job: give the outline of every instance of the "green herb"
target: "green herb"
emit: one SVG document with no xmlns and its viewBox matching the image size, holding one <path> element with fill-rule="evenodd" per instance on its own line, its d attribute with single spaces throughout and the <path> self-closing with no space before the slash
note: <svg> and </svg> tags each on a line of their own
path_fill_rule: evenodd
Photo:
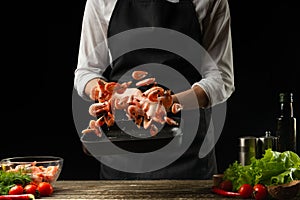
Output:
<svg viewBox="0 0 300 200">
<path fill-rule="evenodd" d="M 24 174 L 20 171 L 14 172 L 8 172 L 0 170 L 0 195 L 4 195 L 8 194 L 9 189 L 15 185 L 16 184 L 20 184 L 23 186 L 24 186 L 30 182 L 32 180 L 29 175 Z"/>
<path fill-rule="evenodd" d="M 265 151 L 263 158 L 259 159 L 252 158 L 250 165 L 243 166 L 238 162 L 236 161 L 227 168 L 224 173 L 224 179 L 232 181 L 233 185 L 233 190 L 237 191 L 241 185 L 246 183 L 253 185 L 260 183 L 266 185 L 265 186 L 282 184 L 291 182 L 293 180 L 300 180 L 300 160 L 299 156 L 295 153 L 291 151 L 286 151 L 281 153 L 269 149 Z"/>
</svg>

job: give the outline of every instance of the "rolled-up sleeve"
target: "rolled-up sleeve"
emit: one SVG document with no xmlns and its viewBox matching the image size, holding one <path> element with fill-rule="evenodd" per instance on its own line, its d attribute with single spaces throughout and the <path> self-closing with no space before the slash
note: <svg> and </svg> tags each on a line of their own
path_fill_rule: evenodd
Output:
<svg viewBox="0 0 300 200">
<path fill-rule="evenodd" d="M 205 17 L 203 14 L 203 6 L 196 5 L 196 11 L 197 11 L 203 35 L 202 39 L 202 43 L 203 47 L 208 53 L 216 65 L 218 70 L 207 71 L 202 74 L 202 78 L 199 82 L 195 83 L 192 87 L 199 85 L 206 93 L 209 99 L 209 106 L 213 106 L 226 101 L 231 95 L 235 91 L 234 83 L 233 60 L 232 49 L 231 28 L 231 24 L 229 6 L 227 0 L 214 0 L 208 2 Z"/>
<path fill-rule="evenodd" d="M 80 42 L 78 58 L 77 67 L 74 73 L 74 87 L 82 98 L 86 100 L 89 100 L 85 93 L 85 87 L 88 82 L 93 79 L 97 78 L 101 78 L 105 79 L 102 75 L 105 70 L 109 64 L 109 52 L 107 46 L 107 41 L 106 37 L 107 31 L 107 20 L 104 19 L 104 9 L 101 1 L 95 0 L 87 0 L 84 13 L 82 24 L 82 28 Z"/>
</svg>

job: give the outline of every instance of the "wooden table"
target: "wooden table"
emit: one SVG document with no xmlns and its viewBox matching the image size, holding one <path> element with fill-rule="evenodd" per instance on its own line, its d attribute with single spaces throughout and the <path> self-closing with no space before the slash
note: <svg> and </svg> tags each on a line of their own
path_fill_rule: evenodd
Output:
<svg viewBox="0 0 300 200">
<path fill-rule="evenodd" d="M 216 195 L 211 192 L 211 187 L 213 183 L 211 180 L 153 180 L 117 181 L 70 181 L 71 180 L 65 181 L 61 180 L 54 183 L 54 192 L 51 197 L 47 197 L 44 199 L 96 199 L 106 199 L 104 200 L 113 199 L 199 199 L 203 200 L 208 199 L 218 199 L 229 200 L 230 198 Z M 239 198 L 231 198 L 237 200 Z"/>
</svg>

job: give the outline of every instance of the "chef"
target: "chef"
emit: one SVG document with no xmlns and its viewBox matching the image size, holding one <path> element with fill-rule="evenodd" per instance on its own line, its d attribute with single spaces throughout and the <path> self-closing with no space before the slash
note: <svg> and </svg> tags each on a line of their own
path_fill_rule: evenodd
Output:
<svg viewBox="0 0 300 200">
<path fill-rule="evenodd" d="M 200 124 L 194 140 L 186 151 L 175 161 L 160 169 L 143 173 L 133 173 L 116 169 L 105 164 L 101 164 L 100 179 L 211 179 L 212 175 L 217 172 L 217 166 L 214 148 L 203 158 L 199 158 L 198 154 L 208 128 L 212 108 L 216 105 L 224 102 L 230 97 L 234 90 L 234 83 L 229 5 L 226 0 L 87 0 L 82 25 L 82 29 L 77 68 L 75 69 L 74 88 L 83 99 L 88 100 L 92 88 L 96 86 L 99 79 L 107 82 L 120 80 L 128 71 L 137 66 L 147 65 L 147 63 L 156 63 L 164 66 L 168 66 L 177 71 L 192 85 L 173 95 L 175 103 L 179 99 L 184 108 L 196 109 L 200 111 Z M 207 67 L 198 71 L 191 63 L 181 56 L 165 49 L 153 48 L 145 48 L 135 49 L 120 55 L 120 43 L 108 39 L 128 31 L 146 28 L 162 28 L 167 30 L 181 33 L 190 38 L 205 49 L 216 65 L 220 76 L 216 76 L 215 69 Z M 130 46 L 136 42 L 137 36 L 134 34 L 128 35 L 121 41 Z M 141 161 L 127 159 L 120 161 L 125 165 L 134 162 L 138 165 L 143 165 Z M 197 105 L 192 101 L 196 95 Z"/>
</svg>

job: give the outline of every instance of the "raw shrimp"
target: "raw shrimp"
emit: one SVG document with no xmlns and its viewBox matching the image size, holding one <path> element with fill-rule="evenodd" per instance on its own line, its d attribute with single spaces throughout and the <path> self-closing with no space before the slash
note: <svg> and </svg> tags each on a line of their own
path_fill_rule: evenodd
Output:
<svg viewBox="0 0 300 200">
<path fill-rule="evenodd" d="M 173 126 L 178 126 L 179 124 L 173 119 L 167 116 L 167 112 L 170 111 L 175 114 L 184 108 L 178 103 L 173 103 L 171 92 L 171 90 L 167 90 L 157 85 L 154 78 L 148 78 L 144 79 L 149 73 L 145 71 L 134 71 L 132 74 L 132 78 L 138 81 L 135 86 L 148 86 L 151 84 L 155 84 L 150 88 L 143 92 L 136 88 L 129 88 L 132 82 L 131 80 L 123 83 L 98 81 L 98 85 L 92 90 L 90 97 L 97 102 L 89 106 L 89 115 L 99 118 L 96 120 L 90 120 L 89 127 L 81 132 L 85 134 L 92 132 L 101 137 L 102 133 L 100 129 L 105 124 L 109 127 L 114 125 L 115 120 L 114 111 L 117 110 L 123 110 L 129 119 L 134 121 L 134 122 L 139 129 L 142 126 L 145 130 L 149 130 L 150 135 L 153 136 L 157 135 L 159 130 L 154 123 L 158 123 L 162 124 L 166 123 Z"/>
<path fill-rule="evenodd" d="M 133 79 L 138 80 L 140 80 L 144 78 L 148 75 L 148 72 L 144 71 L 134 71 L 132 74 Z"/>
<path fill-rule="evenodd" d="M 149 85 L 153 83 L 155 83 L 155 78 L 147 78 L 149 79 L 145 79 L 138 82 L 136 84 L 137 87 L 145 86 Z"/>
</svg>

